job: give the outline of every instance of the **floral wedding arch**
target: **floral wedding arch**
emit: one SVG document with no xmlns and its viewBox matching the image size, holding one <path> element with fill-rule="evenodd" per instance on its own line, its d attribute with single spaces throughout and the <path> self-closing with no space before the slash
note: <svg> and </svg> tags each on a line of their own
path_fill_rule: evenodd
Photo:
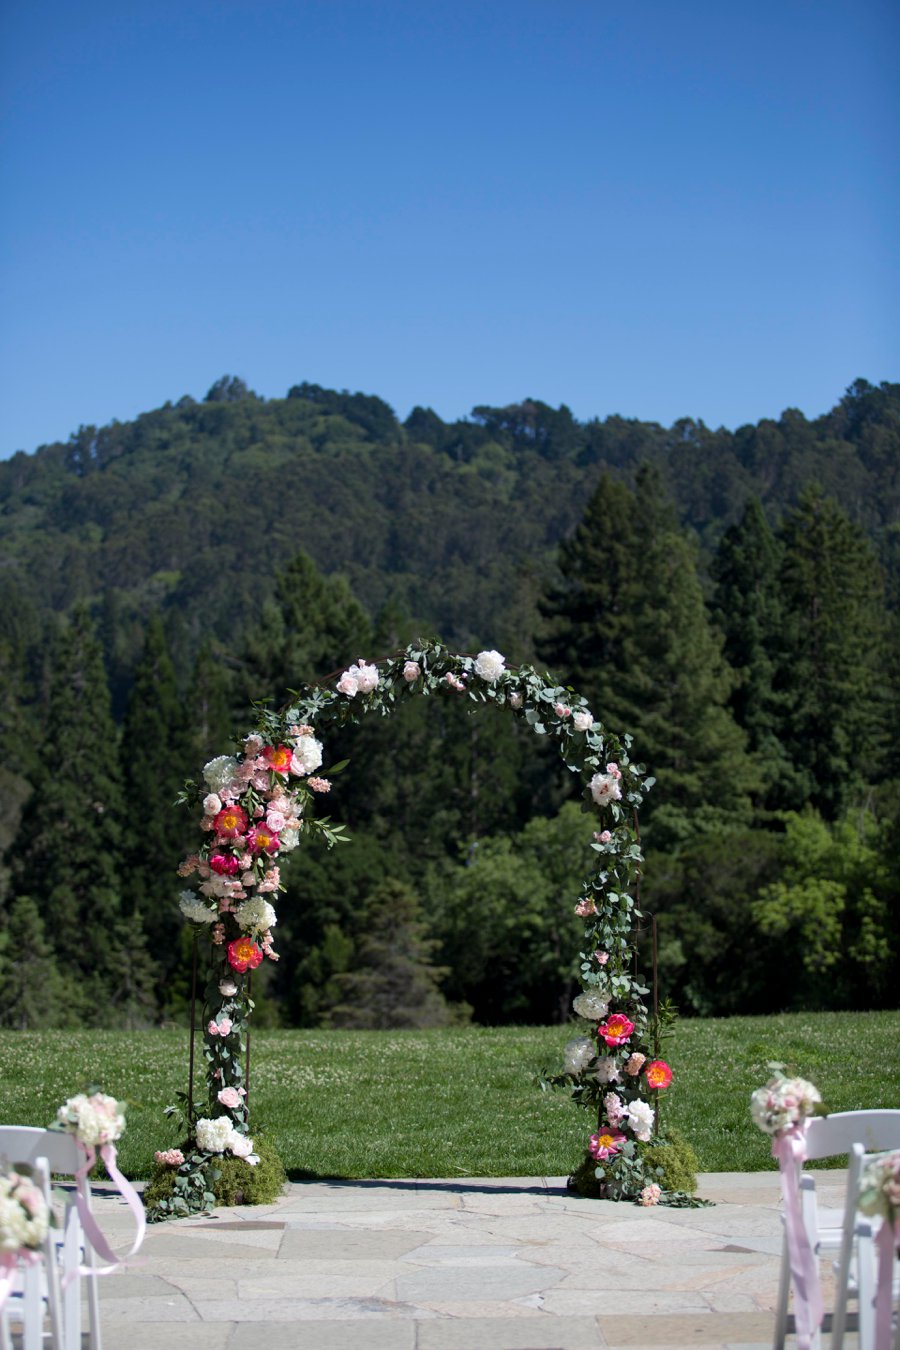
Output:
<svg viewBox="0 0 900 1350">
<path fill-rule="evenodd" d="M 252 1005 L 249 995 L 249 974 L 265 960 L 274 960 L 275 900 L 282 888 L 278 859 L 298 846 L 303 836 L 318 833 L 330 846 L 340 839 L 343 828 L 316 814 L 316 804 L 345 762 L 325 770 L 324 738 L 330 728 L 357 722 L 370 713 L 388 714 L 411 697 L 439 695 L 504 706 L 538 735 L 554 738 L 567 769 L 581 778 L 586 809 L 598 813 L 592 841 L 598 868 L 583 884 L 574 912 L 586 921 L 580 968 L 582 988 L 572 1007 L 586 1030 L 566 1044 L 563 1080 L 578 1103 L 597 1109 L 597 1129 L 589 1138 L 587 1165 L 608 1196 L 657 1203 L 656 1172 L 639 1146 L 650 1141 L 657 1095 L 671 1082 L 671 1070 L 658 1058 L 659 1034 L 642 999 L 648 992 L 633 971 L 635 924 L 640 918 L 633 892 L 642 859 L 636 813 L 652 780 L 630 757 L 630 736 L 617 737 L 603 726 L 581 698 L 525 666 L 510 669 L 499 652 L 484 650 L 474 657 L 454 654 L 438 642 L 421 642 L 380 663 L 356 662 L 333 681 L 301 688 L 283 711 L 264 710 L 236 754 L 216 757 L 203 768 L 203 782 L 184 796 L 201 804 L 204 843 L 180 865 L 179 875 L 193 882 L 181 895 L 180 906 L 208 960 L 203 1038 L 208 1094 L 205 1116 L 187 1107 L 189 1135 L 185 1148 L 157 1154 L 157 1162 L 175 1171 L 170 1199 L 160 1201 L 151 1217 L 162 1218 L 204 1209 L 214 1201 L 210 1177 L 224 1154 L 256 1163 L 246 1101 L 244 1057 Z"/>
</svg>

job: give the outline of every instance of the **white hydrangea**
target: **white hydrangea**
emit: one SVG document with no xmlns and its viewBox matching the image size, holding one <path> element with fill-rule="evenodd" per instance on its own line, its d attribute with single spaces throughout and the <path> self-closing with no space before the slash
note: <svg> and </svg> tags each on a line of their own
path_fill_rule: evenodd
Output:
<svg viewBox="0 0 900 1350">
<path fill-rule="evenodd" d="M 233 1126 L 229 1117 L 223 1115 L 212 1119 L 206 1118 L 199 1118 L 196 1123 L 196 1139 L 199 1150 L 210 1153 L 220 1153 L 230 1146 L 231 1137 L 234 1132 Z"/>
<path fill-rule="evenodd" d="M 184 890 L 179 897 L 179 907 L 185 918 L 196 923 L 211 924 L 217 918 L 217 907 L 212 907 L 203 899 L 190 890 Z"/>
<path fill-rule="evenodd" d="M 592 991 L 584 991 L 573 1000 L 573 1009 L 578 1016 L 590 1021 L 599 1021 L 607 1015 L 609 1004 L 600 994 Z"/>
<path fill-rule="evenodd" d="M 599 1083 L 604 1084 L 619 1081 L 619 1069 L 613 1056 L 603 1056 L 598 1059 L 595 1071 L 595 1075 Z"/>
<path fill-rule="evenodd" d="M 322 743 L 312 736 L 303 736 L 296 739 L 291 765 L 291 769 L 295 773 L 301 775 L 309 774 L 321 766 L 323 759 L 323 748 Z"/>
<path fill-rule="evenodd" d="M 98 1092 L 90 1096 L 79 1094 L 69 1099 L 58 1109 L 57 1120 L 68 1132 L 73 1133 L 84 1145 L 96 1147 L 116 1141 L 124 1131 L 125 1125 L 124 1113 L 115 1098 Z"/>
<path fill-rule="evenodd" d="M 589 1037 L 578 1037 L 568 1041 L 564 1048 L 564 1072 L 573 1076 L 577 1076 L 582 1073 L 596 1053 L 595 1043 Z"/>
<path fill-rule="evenodd" d="M 239 904 L 235 912 L 235 917 L 239 926 L 244 932 L 258 934 L 265 932 L 275 926 L 277 919 L 273 906 L 260 896 L 256 895 L 249 898 Z"/>
<path fill-rule="evenodd" d="M 203 777 L 212 792 L 220 796 L 227 792 L 235 777 L 239 762 L 232 756 L 222 755 L 211 760 L 204 766 Z"/>
<path fill-rule="evenodd" d="M 627 1118 L 629 1127 L 633 1130 L 637 1139 L 641 1142 L 648 1142 L 650 1138 L 655 1116 L 654 1110 L 645 1101 L 637 1100 L 629 1104 L 627 1110 Z"/>
<path fill-rule="evenodd" d="M 477 674 L 488 683 L 494 684 L 505 671 L 505 658 L 495 650 L 484 650 L 478 653 L 474 663 L 474 669 Z"/>
</svg>

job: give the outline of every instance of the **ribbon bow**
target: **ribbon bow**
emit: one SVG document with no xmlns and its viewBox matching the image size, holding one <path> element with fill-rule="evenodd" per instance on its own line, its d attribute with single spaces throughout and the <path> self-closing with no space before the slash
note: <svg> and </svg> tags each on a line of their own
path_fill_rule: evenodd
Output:
<svg viewBox="0 0 900 1350">
<path fill-rule="evenodd" d="M 75 1174 L 76 1188 L 75 1202 L 85 1236 L 98 1257 L 108 1264 L 98 1267 L 80 1267 L 77 1275 L 98 1276 L 110 1274 L 120 1269 L 136 1255 L 143 1241 L 146 1225 L 143 1203 L 127 1179 L 121 1174 L 116 1165 L 117 1153 L 113 1142 L 100 1145 L 100 1155 L 108 1174 L 134 1215 L 136 1226 L 135 1236 L 129 1251 L 123 1255 L 115 1255 L 98 1225 L 88 1204 L 86 1180 L 96 1161 L 96 1148 L 77 1140 L 85 1160 Z M 63 1280 L 64 1289 L 75 1277 L 76 1272 L 71 1272 Z"/>
</svg>

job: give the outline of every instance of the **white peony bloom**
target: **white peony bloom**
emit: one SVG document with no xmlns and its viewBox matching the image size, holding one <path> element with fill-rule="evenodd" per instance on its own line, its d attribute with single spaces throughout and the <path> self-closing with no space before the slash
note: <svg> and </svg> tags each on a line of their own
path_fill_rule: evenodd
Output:
<svg viewBox="0 0 900 1350">
<path fill-rule="evenodd" d="M 571 1075 L 576 1076 L 582 1073 L 596 1053 L 595 1043 L 589 1037 L 579 1037 L 571 1040 L 564 1046 L 564 1072 Z"/>
<path fill-rule="evenodd" d="M 492 684 L 496 682 L 505 671 L 505 658 L 495 650 L 485 650 L 478 653 L 474 663 L 475 672 L 487 682 Z"/>
<path fill-rule="evenodd" d="M 291 764 L 291 771 L 299 775 L 307 775 L 320 767 L 323 761 L 323 748 L 322 743 L 312 736 L 303 736 L 296 739 Z"/>
<path fill-rule="evenodd" d="M 212 908 L 202 899 L 189 890 L 185 890 L 181 894 L 179 900 L 179 907 L 185 918 L 193 922 L 207 924 L 214 922 L 217 916 L 217 907 Z"/>
<path fill-rule="evenodd" d="M 238 905 L 234 915 L 242 931 L 255 934 L 263 933 L 275 925 L 277 921 L 275 909 L 269 903 L 260 896 L 252 896 Z"/>
<path fill-rule="evenodd" d="M 619 1070 L 617 1066 L 616 1061 L 613 1056 L 603 1056 L 598 1059 L 595 1075 L 599 1083 L 604 1084 L 618 1081 L 619 1077 Z"/>
<path fill-rule="evenodd" d="M 594 721 L 593 714 L 589 711 L 582 710 L 574 713 L 573 720 L 573 724 L 576 731 L 581 732 L 585 732 L 591 729 Z"/>
<path fill-rule="evenodd" d="M 586 991 L 573 999 L 573 1009 L 578 1016 L 590 1021 L 599 1021 L 607 1015 L 609 1005 L 608 1000 L 603 998 L 599 993 Z"/>
<path fill-rule="evenodd" d="M 197 1120 L 195 1129 L 197 1145 L 200 1150 L 210 1153 L 220 1153 L 229 1147 L 234 1130 L 230 1117 L 226 1116 L 220 1116 L 213 1119 L 201 1118 Z"/>
<path fill-rule="evenodd" d="M 655 1111 L 645 1102 L 637 1100 L 630 1103 L 627 1108 L 627 1119 L 629 1127 L 634 1131 L 637 1139 L 641 1142 L 649 1142 L 655 1117 Z"/>
<path fill-rule="evenodd" d="M 287 827 L 279 835 L 281 853 L 291 851 L 297 847 L 299 842 L 299 830 L 294 827 Z"/>
<path fill-rule="evenodd" d="M 613 774 L 595 774 L 590 781 L 590 791 L 595 802 L 603 807 L 613 801 L 621 799 L 621 789 L 619 781 Z"/>
<path fill-rule="evenodd" d="M 206 764 L 203 771 L 203 777 L 212 792 L 220 796 L 227 792 L 236 774 L 238 767 L 238 762 L 234 757 L 224 755 L 215 758 Z"/>
</svg>

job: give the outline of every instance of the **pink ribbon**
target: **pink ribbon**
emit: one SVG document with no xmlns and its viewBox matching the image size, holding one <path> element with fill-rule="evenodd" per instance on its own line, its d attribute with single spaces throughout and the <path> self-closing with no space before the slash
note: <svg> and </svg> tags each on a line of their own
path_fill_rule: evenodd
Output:
<svg viewBox="0 0 900 1350">
<path fill-rule="evenodd" d="M 75 1173 L 76 1187 L 75 1201 L 84 1233 L 94 1251 L 106 1265 L 98 1267 L 80 1267 L 77 1275 L 98 1276 L 110 1274 L 120 1269 L 138 1252 L 144 1237 L 146 1225 L 144 1208 L 139 1197 L 127 1179 L 123 1177 L 116 1165 L 116 1149 L 113 1143 L 101 1144 L 100 1153 L 108 1174 L 134 1215 L 136 1226 L 135 1238 L 129 1251 L 123 1255 L 117 1255 L 111 1249 L 97 1223 L 89 1206 L 86 1191 L 86 1179 L 96 1160 L 95 1148 L 78 1140 L 85 1162 Z M 63 1279 L 63 1289 L 75 1278 L 76 1272 L 72 1272 Z"/>
<path fill-rule="evenodd" d="M 896 1226 L 885 1220 L 881 1224 L 876 1241 L 878 1249 L 878 1269 L 875 1305 L 875 1350 L 891 1350 L 892 1293 L 893 1268 L 895 1245 L 900 1251 L 900 1218 L 897 1219 Z"/>
<path fill-rule="evenodd" d="M 19 1262 L 27 1265 L 37 1263 L 41 1258 L 41 1252 L 28 1248 L 22 1248 L 15 1252 L 0 1252 L 0 1309 L 1 1311 L 12 1289 L 15 1279 Z"/>
<path fill-rule="evenodd" d="M 773 1137 L 772 1154 L 779 1164 L 786 1236 L 792 1282 L 795 1296 L 795 1322 L 798 1350 L 810 1350 L 811 1342 L 823 1319 L 824 1313 L 817 1263 L 802 1220 L 799 1191 L 799 1173 L 805 1157 L 805 1137 L 801 1128 L 795 1125 Z"/>
</svg>

